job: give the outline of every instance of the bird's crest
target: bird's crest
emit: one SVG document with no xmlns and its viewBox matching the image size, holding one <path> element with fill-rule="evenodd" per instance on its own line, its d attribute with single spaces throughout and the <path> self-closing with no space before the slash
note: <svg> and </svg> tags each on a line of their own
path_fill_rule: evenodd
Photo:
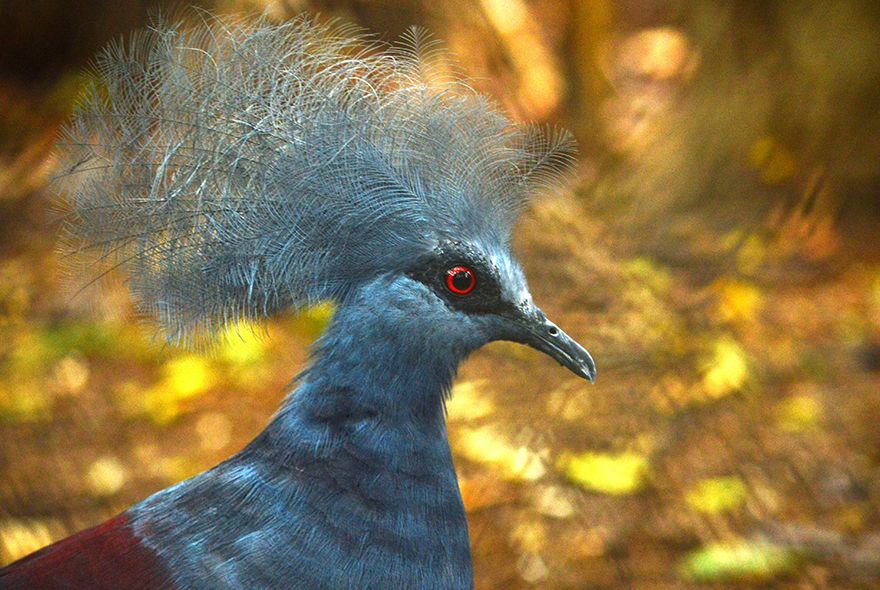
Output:
<svg viewBox="0 0 880 590">
<path fill-rule="evenodd" d="M 194 28 L 162 24 L 103 51 L 96 64 L 92 81 L 60 147 L 69 178 L 80 178 L 68 190 L 72 246 L 128 270 L 132 291 L 143 310 L 158 317 L 170 339 L 187 340 L 231 323 L 265 317 L 279 310 L 331 299 L 344 304 L 360 283 L 389 272 L 400 272 L 443 240 L 469 241 L 506 246 L 512 224 L 534 190 L 552 180 L 571 162 L 574 146 L 569 135 L 511 123 L 496 107 L 457 78 L 447 79 L 430 65 L 437 49 L 422 33 L 414 32 L 399 46 L 383 49 L 345 28 L 303 18 L 281 25 L 211 19 Z"/>
</svg>

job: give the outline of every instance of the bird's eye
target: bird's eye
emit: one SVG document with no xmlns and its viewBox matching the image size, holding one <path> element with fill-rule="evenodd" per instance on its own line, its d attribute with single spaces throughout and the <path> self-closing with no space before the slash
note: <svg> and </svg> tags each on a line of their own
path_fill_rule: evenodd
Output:
<svg viewBox="0 0 880 590">
<path fill-rule="evenodd" d="M 467 295 L 474 289 L 476 282 L 475 276 L 472 270 L 464 266 L 455 266 L 447 271 L 446 276 L 446 283 L 448 290 L 457 295 Z"/>
</svg>

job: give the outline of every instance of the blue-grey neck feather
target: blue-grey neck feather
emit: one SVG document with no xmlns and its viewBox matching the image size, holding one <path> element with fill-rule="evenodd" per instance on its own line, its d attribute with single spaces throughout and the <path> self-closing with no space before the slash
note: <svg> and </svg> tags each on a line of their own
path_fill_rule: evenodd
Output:
<svg viewBox="0 0 880 590">
<path fill-rule="evenodd" d="M 303 17 L 287 24 L 241 23 L 215 19 L 189 30 L 164 24 L 105 51 L 96 64 L 93 81 L 65 135 L 60 154 L 68 166 L 71 247 L 128 268 L 133 292 L 144 311 L 159 318 L 171 340 L 189 341 L 239 319 L 260 319 L 280 310 L 330 298 L 344 303 L 358 286 L 384 273 L 402 270 L 443 240 L 471 241 L 506 246 L 511 226 L 531 193 L 567 167 L 574 149 L 570 136 L 511 123 L 493 105 L 459 80 L 442 77 L 437 49 L 418 32 L 383 53 L 348 30 L 321 25 Z"/>
<path fill-rule="evenodd" d="M 473 587 L 466 522 L 446 436 L 442 402 L 459 361 L 481 342 L 465 340 L 438 343 L 425 329 L 429 320 L 412 311 L 424 311 L 421 295 L 404 282 L 379 281 L 360 293 L 353 303 L 341 310 L 322 342 L 312 366 L 270 426 L 245 450 L 217 468 L 154 496 L 131 511 L 138 532 L 178 573 L 178 583 L 184 588 L 391 588 L 456 589 Z"/>
</svg>

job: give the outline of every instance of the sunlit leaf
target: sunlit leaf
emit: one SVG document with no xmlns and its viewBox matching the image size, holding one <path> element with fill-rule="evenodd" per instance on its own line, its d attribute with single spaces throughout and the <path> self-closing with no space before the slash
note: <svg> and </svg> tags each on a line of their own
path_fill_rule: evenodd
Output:
<svg viewBox="0 0 880 590">
<path fill-rule="evenodd" d="M 502 435 L 489 426 L 477 428 L 465 428 L 458 431 L 455 440 L 455 447 L 456 451 L 471 461 L 492 466 L 498 470 L 501 476 L 507 479 L 533 481 L 543 477 L 546 471 L 543 461 L 538 453 L 524 445 L 515 445 L 511 443 Z"/>
<path fill-rule="evenodd" d="M 625 267 L 628 274 L 633 278 L 638 280 L 641 285 L 645 285 L 658 292 L 664 292 L 668 290 L 672 282 L 668 271 L 649 258 L 634 258 L 626 263 Z"/>
<path fill-rule="evenodd" d="M 522 578 L 529 584 L 536 584 L 546 579 L 550 571 L 544 560 L 539 554 L 526 552 L 521 555 L 516 564 L 517 570 Z"/>
<path fill-rule="evenodd" d="M 314 339 L 321 335 L 333 317 L 336 309 L 332 302 L 327 301 L 310 307 L 297 314 L 293 321 L 292 325 L 293 329 L 297 331 L 305 337 L 309 339 Z"/>
<path fill-rule="evenodd" d="M 214 378 L 211 367 L 206 359 L 195 355 L 186 355 L 171 360 L 165 364 L 162 370 L 163 375 L 160 386 L 166 390 L 170 398 L 181 400 L 197 396 L 205 392 L 213 383 Z"/>
<path fill-rule="evenodd" d="M 537 510 L 540 514 L 554 518 L 564 519 L 572 516 L 575 512 L 575 508 L 573 500 L 570 495 L 570 491 L 560 486 L 542 486 L 535 489 L 534 503 Z"/>
<path fill-rule="evenodd" d="M 153 422 L 160 425 L 170 423 L 179 416 L 182 410 L 181 402 L 201 395 L 208 391 L 215 383 L 215 375 L 213 369 L 205 358 L 194 355 L 186 355 L 169 360 L 162 368 L 162 377 L 158 383 L 145 392 L 142 404 L 143 409 Z"/>
<path fill-rule="evenodd" d="M 801 561 L 795 552 L 769 543 L 742 540 L 734 542 L 711 544 L 696 551 L 687 556 L 680 566 L 680 573 L 685 577 L 694 581 L 709 582 L 734 581 L 764 581 L 794 571 Z"/>
<path fill-rule="evenodd" d="M 259 362 L 265 358 L 267 347 L 266 341 L 251 327 L 246 325 L 239 325 L 228 328 L 219 338 L 218 356 L 227 363 L 241 367 L 252 365 Z"/>
<path fill-rule="evenodd" d="M 759 172 L 762 179 L 765 183 L 773 185 L 787 181 L 797 173 L 798 163 L 795 154 L 787 147 L 770 136 L 764 136 L 755 141 L 752 145 L 749 152 L 749 164 Z"/>
<path fill-rule="evenodd" d="M 542 522 L 537 520 L 529 520 L 520 522 L 514 526 L 510 533 L 510 538 L 512 542 L 520 551 L 534 553 L 540 552 L 545 546 L 547 542 L 547 532 L 546 528 Z"/>
<path fill-rule="evenodd" d="M 687 66 L 691 51 L 687 36 L 682 32 L 672 28 L 664 27 L 663 28 L 645 29 L 626 38 L 621 45 L 619 60 L 643 76 L 659 80 L 666 80 L 680 75 Z"/>
<path fill-rule="evenodd" d="M 737 270 L 744 274 L 750 275 L 756 273 L 764 263 L 767 256 L 767 247 L 762 238 L 756 235 L 751 235 L 745 239 L 739 247 L 736 253 L 736 264 Z"/>
<path fill-rule="evenodd" d="M 729 511 L 737 508 L 745 502 L 747 495 L 747 488 L 744 482 L 736 477 L 723 477 L 700 480 L 695 487 L 686 494 L 686 501 L 693 509 L 704 513 L 715 514 Z"/>
<path fill-rule="evenodd" d="M 485 385 L 485 381 L 458 382 L 453 388 L 451 398 L 445 403 L 449 421 L 465 421 L 476 420 L 491 415 L 495 409 L 494 404 L 491 399 L 483 389 Z"/>
<path fill-rule="evenodd" d="M 762 308 L 763 298 L 760 291 L 754 286 L 746 282 L 726 280 L 718 282 L 714 286 L 718 299 L 715 312 L 721 320 L 729 322 L 753 322 Z"/>
<path fill-rule="evenodd" d="M 821 420 L 823 415 L 823 409 L 819 400 L 810 395 L 795 395 L 781 401 L 777 406 L 777 425 L 784 431 L 795 433 L 802 433 L 815 428 Z"/>
<path fill-rule="evenodd" d="M 13 383 L 0 383 L 0 422 L 8 422 L 12 423 L 21 422 L 25 423 L 46 421 L 51 419 L 53 402 L 52 398 L 41 383 L 28 380 L 19 380 Z"/>
<path fill-rule="evenodd" d="M 0 548 L 7 562 L 12 562 L 48 545 L 62 536 L 64 532 L 57 522 L 31 519 L 24 520 L 14 519 L 0 521 Z"/>
<path fill-rule="evenodd" d="M 89 379 L 90 371 L 87 363 L 83 359 L 72 356 L 67 356 L 59 361 L 54 368 L 52 381 L 55 388 L 61 393 L 69 395 L 75 395 L 82 391 Z"/>
<path fill-rule="evenodd" d="M 561 457 L 559 463 L 568 479 L 586 490 L 613 495 L 624 495 L 636 493 L 643 489 L 649 472 L 649 463 L 646 456 L 631 452 L 624 452 L 615 454 L 607 453 L 587 452 L 575 455 L 567 454 Z"/>
<path fill-rule="evenodd" d="M 744 352 L 738 343 L 729 338 L 723 338 L 716 341 L 711 356 L 704 362 L 702 384 L 704 389 L 709 396 L 716 399 L 737 391 L 743 387 L 749 375 L 748 366 Z"/>
<path fill-rule="evenodd" d="M 127 479 L 127 471 L 121 462 L 116 457 L 110 456 L 106 456 L 95 461 L 90 467 L 86 473 L 86 482 L 91 493 L 96 496 L 111 496 L 118 492 L 123 486 Z"/>
</svg>

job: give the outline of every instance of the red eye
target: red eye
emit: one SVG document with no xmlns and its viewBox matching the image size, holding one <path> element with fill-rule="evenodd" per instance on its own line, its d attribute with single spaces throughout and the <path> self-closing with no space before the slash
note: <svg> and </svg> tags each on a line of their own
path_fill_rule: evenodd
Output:
<svg viewBox="0 0 880 590">
<path fill-rule="evenodd" d="M 475 288 L 475 277 L 473 272 L 468 268 L 464 266 L 455 266 L 447 271 L 446 282 L 447 288 L 453 293 L 457 295 L 467 295 Z"/>
</svg>

